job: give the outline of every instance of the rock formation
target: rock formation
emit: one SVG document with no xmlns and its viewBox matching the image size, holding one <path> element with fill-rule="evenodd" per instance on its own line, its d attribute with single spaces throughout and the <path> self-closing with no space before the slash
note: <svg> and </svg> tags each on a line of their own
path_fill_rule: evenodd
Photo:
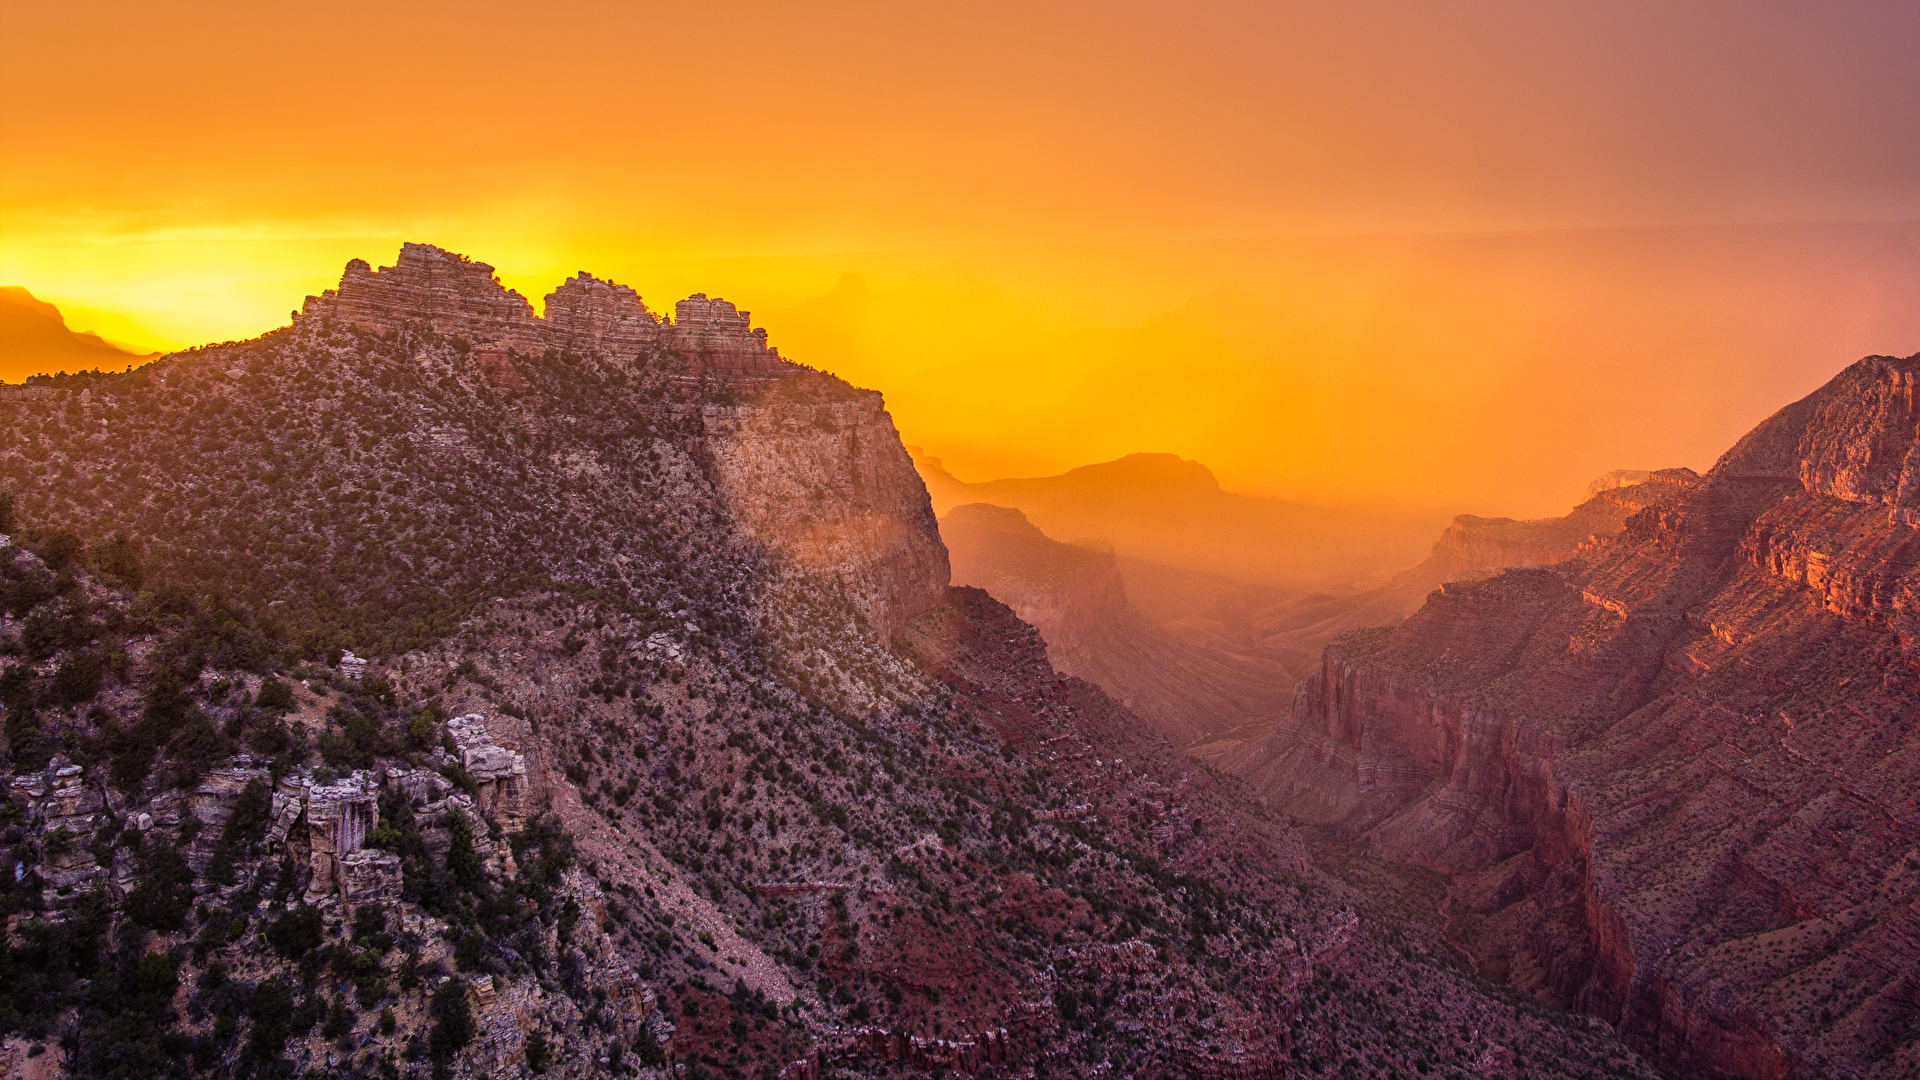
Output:
<svg viewBox="0 0 1920 1080">
<path fill-rule="evenodd" d="M 1448 585 L 1401 627 L 1336 639 L 1249 776 L 1292 814 L 1362 839 L 1376 856 L 1427 865 L 1453 876 L 1452 906 L 1484 971 L 1607 1019 L 1629 1043 L 1680 1068 L 1722 1077 L 1913 1076 L 1920 1066 L 1911 1020 L 1920 1004 L 1920 730 L 1920 543 L 1913 514 L 1920 446 L 1919 358 L 1868 357 L 1746 435 L 1703 479 L 1632 515 L 1618 538 L 1585 544 L 1572 561 Z"/>
<path fill-rule="evenodd" d="M 712 374 L 732 380 L 775 377 L 783 373 L 777 352 L 767 345 L 765 330 L 751 327 L 749 315 L 725 301 L 698 294 L 677 303 L 674 323 L 664 323 L 648 310 L 634 289 L 580 272 L 545 298 L 545 317 L 536 316 L 528 300 L 500 284 L 491 266 L 431 245 L 405 243 L 394 266 L 375 270 L 361 258 L 349 261 L 338 288 L 306 299 L 300 318 L 337 319 L 370 332 L 391 332 L 410 324 L 499 351 L 498 356 L 538 357 L 550 349 L 599 352 L 628 360 L 659 345 L 668 345 L 694 362 L 689 374 Z"/>
<path fill-rule="evenodd" d="M 787 589 L 807 591 L 809 581 L 832 581 L 883 642 L 942 602 L 949 565 L 927 495 L 916 476 L 878 393 L 856 391 L 849 399 L 819 403 L 784 400 L 776 391 L 752 405 L 703 408 L 699 417 L 708 441 L 713 481 L 733 517 L 748 536 L 777 556 L 793 577 Z"/>
</svg>

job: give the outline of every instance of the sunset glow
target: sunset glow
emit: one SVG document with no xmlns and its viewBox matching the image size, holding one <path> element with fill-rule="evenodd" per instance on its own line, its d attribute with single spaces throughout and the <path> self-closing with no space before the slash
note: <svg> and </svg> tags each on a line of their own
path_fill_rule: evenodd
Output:
<svg viewBox="0 0 1920 1080">
<path fill-rule="evenodd" d="M 1516 513 L 1558 511 L 1604 468 L 1705 464 L 1781 397 L 1806 391 L 1845 359 L 1912 341 L 1920 165 L 1920 97 L 1905 48 L 1916 16 L 1880 7 L 1614 4 L 1590 10 L 1486 2 L 1463 5 L 866 5 L 336 4 L 321 11 L 234 4 L 5 6 L 0 278 L 59 304 L 71 323 L 141 351 L 256 335 L 335 279 L 349 257 L 387 264 L 402 240 L 430 241 L 495 264 L 504 281 L 535 300 L 580 268 L 633 285 L 658 309 L 699 290 L 750 308 L 787 355 L 885 390 L 904 435 L 967 476 L 1034 474 L 1147 449 L 1204 459 L 1233 487 L 1332 501 L 1381 499 Z M 1626 413 L 1654 378 L 1712 392 L 1674 414 Z M 1846 221 L 1887 225 L 1781 229 L 1751 223 Z"/>
</svg>

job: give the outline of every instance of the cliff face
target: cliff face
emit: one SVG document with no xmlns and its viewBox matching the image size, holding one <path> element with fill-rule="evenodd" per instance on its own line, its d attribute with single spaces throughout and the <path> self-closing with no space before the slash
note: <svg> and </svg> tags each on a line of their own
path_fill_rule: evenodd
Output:
<svg viewBox="0 0 1920 1080">
<path fill-rule="evenodd" d="M 1271 659 L 1197 647 L 1152 624 L 1131 606 L 1117 561 L 1109 548 L 1092 543 L 1067 544 L 1048 538 L 1019 511 L 980 503 L 953 508 L 940 521 L 941 534 L 951 554 L 954 583 L 982 588 L 1041 631 L 1054 667 L 1100 685 L 1177 745 L 1187 745 L 1246 722 L 1271 718 L 1291 701 L 1292 672 Z"/>
<path fill-rule="evenodd" d="M 787 400 L 776 387 L 747 405 L 705 407 L 700 415 L 716 488 L 743 532 L 778 556 L 791 588 L 804 589 L 816 578 L 844 589 L 855 608 L 882 640 L 890 642 L 907 624 L 938 606 L 945 594 L 949 562 L 930 503 L 877 392 L 858 392 L 848 400 L 821 403 Z"/>
<path fill-rule="evenodd" d="M 1616 540 L 1587 544 L 1571 562 L 1448 585 L 1402 626 L 1336 640 L 1251 775 L 1291 812 L 1363 839 L 1375 855 L 1431 866 L 1453 876 L 1452 900 L 1482 970 L 1606 1018 L 1632 1044 L 1682 1067 L 1718 1076 L 1912 1076 L 1920 1063 L 1910 1019 L 1920 984 L 1920 704 L 1915 616 L 1920 550 L 1909 502 L 1920 429 L 1912 391 L 1920 358 L 1869 357 L 1759 426 L 1677 501 L 1637 511 Z"/>
<path fill-rule="evenodd" d="M 1589 498 L 1563 517 L 1526 520 L 1461 515 L 1443 532 L 1420 576 L 1436 585 L 1487 571 L 1510 567 L 1551 565 L 1569 558 L 1589 539 L 1609 539 L 1619 534 L 1631 516 L 1648 507 L 1676 505 L 1700 478 L 1691 469 L 1679 468 L 1639 474 L 1633 482 L 1602 485 L 1605 480 L 1627 478 L 1616 473 L 1596 481 Z"/>
</svg>

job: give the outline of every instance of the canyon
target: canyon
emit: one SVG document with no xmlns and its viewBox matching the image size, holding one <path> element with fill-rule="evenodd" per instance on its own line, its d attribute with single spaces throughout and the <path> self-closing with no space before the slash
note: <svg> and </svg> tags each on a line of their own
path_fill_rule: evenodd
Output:
<svg viewBox="0 0 1920 1080">
<path fill-rule="evenodd" d="M 1054 665 L 1101 685 L 1179 744 L 1226 768 L 1255 751 L 1277 717 L 1292 706 L 1294 684 L 1314 667 L 1326 642 L 1351 629 L 1396 624 L 1418 609 L 1435 588 L 1509 567 L 1552 564 L 1573 556 L 1583 545 L 1617 536 L 1631 515 L 1649 507 L 1673 505 L 1699 478 L 1688 469 L 1616 474 L 1595 481 L 1589 498 L 1563 517 L 1527 520 L 1459 515 L 1441 533 L 1424 561 L 1388 574 L 1383 581 L 1294 592 L 1183 566 L 1120 557 L 1104 538 L 1065 542 L 1048 537 L 1018 509 L 976 502 L 951 508 L 939 520 L 955 583 L 983 588 L 1043 632 Z"/>
<path fill-rule="evenodd" d="M 1447 583 L 1401 625 L 1336 637 L 1265 744 L 1234 766 L 1275 804 L 1327 844 L 1382 863 L 1420 865 L 1447 877 L 1441 913 L 1453 940 L 1485 975 L 1607 1021 L 1628 1044 L 1679 1072 L 1721 1077 L 1912 1076 L 1920 1069 L 1914 1022 L 1920 1013 L 1920 746 L 1914 745 L 1920 714 L 1920 542 L 1915 536 L 1916 463 L 1920 461 L 1919 358 L 1867 357 L 1752 430 L 1703 477 L 1670 476 L 1659 499 L 1628 515 L 1618 536 L 1585 540 L 1568 559 Z"/>
<path fill-rule="evenodd" d="M 1056 670 L 1041 634 L 983 591 L 955 584 L 930 497 L 878 394 L 781 358 L 733 305 L 698 294 L 655 316 L 632 288 L 578 274 L 548 296 L 540 316 L 481 262 L 411 243 L 391 268 L 350 262 L 338 286 L 262 337 L 179 352 L 133 372 L 43 376 L 0 401 L 0 695 L 6 735 L 0 1020 L 11 1065 L 76 1075 L 725 1076 L 922 1075 L 1245 1077 L 1296 1074 L 1653 1077 L 1603 1026 L 1495 989 L 1311 861 L 1301 832 L 1234 779 L 1193 759 L 1096 684 Z"/>
<path fill-rule="evenodd" d="M 1267 657 L 1193 645 L 1143 617 L 1129 602 L 1119 565 L 1111 549 L 1093 543 L 1069 544 L 1050 539 L 1015 509 L 970 503 L 950 510 L 938 522 L 942 538 L 949 551 L 954 583 L 981 588 L 1033 625 L 1046 641 L 1049 660 L 1058 669 L 1096 683 L 1152 725 L 1176 746 L 1185 746 L 1270 715 L 1291 702 L 1294 673 Z"/>
</svg>

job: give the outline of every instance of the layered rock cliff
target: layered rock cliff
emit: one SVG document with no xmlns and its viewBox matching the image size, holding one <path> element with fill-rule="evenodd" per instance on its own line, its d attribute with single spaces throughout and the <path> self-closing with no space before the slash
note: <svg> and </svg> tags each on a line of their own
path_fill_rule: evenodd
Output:
<svg viewBox="0 0 1920 1080">
<path fill-rule="evenodd" d="M 1676 501 L 1635 512 L 1617 539 L 1587 543 L 1571 561 L 1447 585 L 1401 627 L 1336 639 L 1250 776 L 1292 814 L 1363 840 L 1376 856 L 1426 865 L 1453 876 L 1452 908 L 1483 971 L 1605 1018 L 1630 1043 L 1684 1070 L 1734 1077 L 1911 1076 L 1920 1068 L 1913 1018 L 1920 1009 L 1920 703 L 1916 611 L 1920 549 L 1910 505 L 1920 426 L 1913 393 L 1920 358 L 1869 357 L 1760 425 Z"/>
<path fill-rule="evenodd" d="M 1416 571 L 1420 580 L 1432 582 L 1433 587 L 1495 569 L 1556 564 L 1570 557 L 1587 541 L 1613 538 L 1621 532 L 1630 516 L 1650 507 L 1676 505 L 1700 479 L 1691 469 L 1680 468 L 1640 473 L 1612 473 L 1592 485 L 1589 497 L 1564 517 L 1525 520 L 1459 515 L 1437 541 L 1429 560 Z"/>
</svg>

